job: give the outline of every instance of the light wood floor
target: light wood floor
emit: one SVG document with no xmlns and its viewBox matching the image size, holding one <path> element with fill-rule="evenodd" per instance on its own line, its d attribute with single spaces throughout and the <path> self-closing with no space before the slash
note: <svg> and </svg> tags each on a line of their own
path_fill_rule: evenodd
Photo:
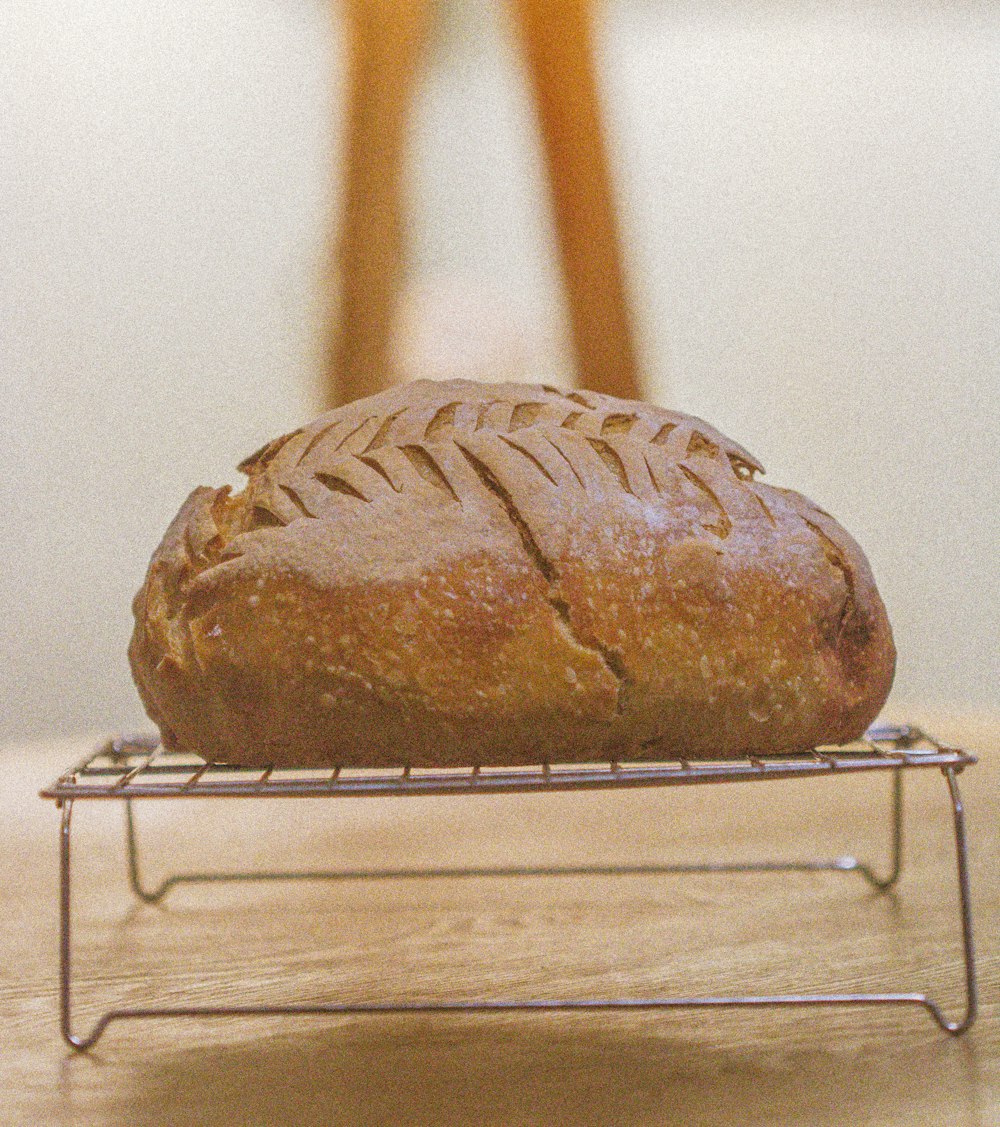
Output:
<svg viewBox="0 0 1000 1127">
<path fill-rule="evenodd" d="M 88 1058 L 68 1054 L 58 1036 L 56 1006 L 57 811 L 35 792 L 86 748 L 81 742 L 0 752 L 0 892 L 5 921 L 0 940 L 0 1124 L 434 1125 L 824 1124 L 1000 1125 L 1000 907 L 997 740 L 985 731 L 939 732 L 949 740 L 964 736 L 984 760 L 961 777 L 969 812 L 982 1005 L 978 1026 L 963 1039 L 948 1038 L 919 1009 L 432 1016 L 148 1022 L 115 1024 Z M 955 1008 L 960 970 L 952 842 L 945 784 L 938 772 L 909 773 L 906 869 L 897 893 L 880 897 L 855 876 L 832 874 L 483 879 L 181 888 L 160 908 L 133 904 L 125 880 L 119 803 L 78 803 L 73 817 L 79 1025 L 113 1004 L 142 1002 L 624 996 L 698 992 L 926 989 Z M 140 831 L 153 876 L 189 867 L 644 861 L 777 856 L 886 855 L 888 778 L 868 777 L 611 794 L 442 799 L 139 804 Z"/>
</svg>

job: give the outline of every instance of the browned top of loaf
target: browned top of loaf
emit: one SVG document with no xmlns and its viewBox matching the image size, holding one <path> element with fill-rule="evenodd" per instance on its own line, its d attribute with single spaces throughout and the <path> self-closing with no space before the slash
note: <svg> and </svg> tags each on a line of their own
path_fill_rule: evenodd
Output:
<svg viewBox="0 0 1000 1127">
<path fill-rule="evenodd" d="M 804 497 L 754 480 L 762 468 L 751 454 L 699 419 L 649 405 L 539 386 L 420 381 L 337 409 L 270 443 L 240 465 L 250 480 L 241 494 L 205 489 L 195 491 L 164 539 L 137 600 L 132 663 L 150 714 L 179 742 L 224 758 L 267 761 L 277 751 L 297 761 L 481 761 L 681 752 L 690 755 L 788 749 L 855 736 L 880 708 L 891 682 L 894 654 L 886 617 L 863 553 L 838 524 Z"/>
<path fill-rule="evenodd" d="M 270 443 L 239 464 L 250 480 L 235 513 L 222 517 L 230 535 L 291 523 L 301 518 L 363 520 L 360 502 L 379 514 L 384 537 L 377 553 L 364 555 L 366 579 L 372 566 L 390 575 L 397 566 L 407 573 L 467 548 L 451 527 L 443 537 L 427 534 L 403 542 L 384 516 L 416 511 L 433 523 L 437 511 L 454 517 L 453 509 L 493 508 L 490 497 L 499 502 L 534 564 L 550 580 L 556 566 L 539 541 L 591 530 L 596 510 L 610 527 L 619 509 L 648 512 L 641 503 L 652 502 L 660 515 L 665 495 L 676 505 L 675 486 L 680 483 L 684 505 L 708 533 L 725 540 L 746 510 L 745 499 L 731 489 L 764 469 L 752 455 L 701 420 L 684 414 L 597 394 L 521 384 L 485 384 L 458 380 L 444 382 L 418 381 L 342 407 Z M 295 562 L 320 582 L 344 582 L 344 558 L 311 550 Z M 635 552 L 630 528 L 625 528 L 626 552 Z M 679 469 L 688 485 L 673 480 L 673 469 Z"/>
</svg>

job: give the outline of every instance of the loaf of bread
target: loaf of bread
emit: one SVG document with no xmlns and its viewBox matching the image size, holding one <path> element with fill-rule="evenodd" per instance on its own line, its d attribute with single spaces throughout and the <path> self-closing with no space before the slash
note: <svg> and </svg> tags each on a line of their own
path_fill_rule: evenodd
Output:
<svg viewBox="0 0 1000 1127">
<path fill-rule="evenodd" d="M 831 517 L 798 493 L 761 483 L 754 457 L 697 418 L 640 403 L 540 386 L 421 381 L 348 404 L 267 445 L 240 465 L 250 479 L 244 490 L 196 488 L 169 528 L 134 603 L 136 623 L 129 654 L 140 694 L 165 743 L 217 761 L 255 765 L 432 766 L 709 757 L 788 752 L 857 738 L 876 715 L 890 689 L 896 656 L 884 608 L 862 550 Z"/>
</svg>

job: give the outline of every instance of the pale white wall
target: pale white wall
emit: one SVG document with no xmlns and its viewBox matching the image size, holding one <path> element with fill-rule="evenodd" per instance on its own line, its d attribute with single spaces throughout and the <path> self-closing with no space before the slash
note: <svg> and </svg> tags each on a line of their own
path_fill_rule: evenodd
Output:
<svg viewBox="0 0 1000 1127">
<path fill-rule="evenodd" d="M 601 45 L 626 226 L 654 398 L 703 415 L 761 456 L 774 481 L 799 487 L 838 515 L 868 549 L 895 625 L 900 654 L 894 712 L 996 711 L 998 399 L 1000 325 L 1000 6 L 928 0 L 609 0 Z M 130 599 L 162 529 L 192 485 L 232 480 L 238 458 L 313 411 L 320 306 L 317 287 L 327 209 L 335 196 L 336 107 L 342 85 L 339 27 L 325 0 L 10 0 L 0 7 L 0 492 L 0 739 L 122 727 L 142 721 L 125 662 Z M 415 126 L 414 201 L 415 280 L 406 333 L 412 363 L 443 374 L 464 367 L 560 378 L 568 366 L 531 119 L 498 1 L 466 0 L 447 9 Z"/>
</svg>

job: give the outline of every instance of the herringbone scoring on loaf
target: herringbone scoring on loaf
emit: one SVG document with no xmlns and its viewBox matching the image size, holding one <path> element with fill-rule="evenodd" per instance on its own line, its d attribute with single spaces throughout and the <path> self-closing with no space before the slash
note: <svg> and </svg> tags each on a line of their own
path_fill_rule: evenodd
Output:
<svg viewBox="0 0 1000 1127">
<path fill-rule="evenodd" d="M 762 483 L 755 458 L 699 419 L 640 403 L 540 386 L 420 381 L 349 404 L 269 444 L 240 465 L 250 479 L 242 493 L 200 487 L 190 495 L 156 552 L 134 606 L 136 624 L 129 655 L 142 699 L 166 742 L 217 760 L 250 764 L 411 765 L 502 764 L 786 752 L 855 738 L 877 714 L 891 685 L 895 655 L 885 611 L 861 549 L 830 516 L 799 494 Z"/>
</svg>

